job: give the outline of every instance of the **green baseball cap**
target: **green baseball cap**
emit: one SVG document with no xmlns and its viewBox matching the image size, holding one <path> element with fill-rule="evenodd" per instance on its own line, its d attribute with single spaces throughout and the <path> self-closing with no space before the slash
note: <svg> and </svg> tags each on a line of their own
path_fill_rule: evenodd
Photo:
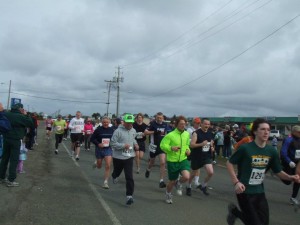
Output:
<svg viewBox="0 0 300 225">
<path fill-rule="evenodd" d="M 131 114 L 125 114 L 123 118 L 123 121 L 127 123 L 134 123 L 135 121 L 134 116 Z"/>
</svg>

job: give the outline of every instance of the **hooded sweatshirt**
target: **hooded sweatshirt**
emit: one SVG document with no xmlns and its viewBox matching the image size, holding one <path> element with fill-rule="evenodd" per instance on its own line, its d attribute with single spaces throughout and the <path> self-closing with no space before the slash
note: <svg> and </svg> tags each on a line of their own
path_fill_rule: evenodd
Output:
<svg viewBox="0 0 300 225">
<path fill-rule="evenodd" d="M 111 139 L 110 144 L 113 150 L 113 158 L 121 159 L 123 160 L 128 159 L 132 157 L 135 157 L 134 145 L 138 144 L 135 138 L 136 136 L 136 130 L 133 128 L 129 129 L 131 130 L 126 129 L 123 125 L 119 125 L 118 129 L 114 131 L 113 135 Z M 131 148 L 129 151 L 129 155 L 128 152 L 124 155 L 125 150 L 124 145 L 126 144 L 130 144 Z"/>
<path fill-rule="evenodd" d="M 12 108 L 10 112 L 5 112 L 4 114 L 9 121 L 10 121 L 12 129 L 3 135 L 4 139 L 14 139 L 18 140 L 23 139 L 26 133 L 26 129 L 24 128 L 29 128 L 34 129 L 34 124 L 32 120 L 29 116 L 23 115 L 19 110 L 19 109 Z"/>
</svg>

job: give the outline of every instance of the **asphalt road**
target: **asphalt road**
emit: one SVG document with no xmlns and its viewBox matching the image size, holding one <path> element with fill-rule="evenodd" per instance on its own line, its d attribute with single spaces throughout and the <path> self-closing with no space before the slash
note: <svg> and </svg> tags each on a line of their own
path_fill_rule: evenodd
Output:
<svg viewBox="0 0 300 225">
<path fill-rule="evenodd" d="M 205 225 L 226 225 L 227 203 L 236 201 L 232 185 L 224 165 L 224 160 L 219 160 L 219 164 L 215 166 L 215 173 L 210 185 L 212 189 L 209 196 L 204 196 L 200 190 L 193 190 L 192 196 L 177 196 L 174 189 L 173 205 L 165 204 L 165 190 L 158 187 L 159 175 L 159 167 L 154 167 L 148 180 L 144 175 L 148 153 L 145 155 L 140 174 L 134 174 L 135 183 L 134 204 L 130 206 L 125 205 L 125 180 L 123 172 L 117 184 L 113 184 L 109 181 L 110 189 L 106 190 L 101 188 L 103 181 L 103 170 L 92 169 L 92 164 L 94 160 L 94 151 L 82 151 L 78 162 L 69 156 L 70 141 L 64 141 L 59 147 L 59 155 L 54 155 L 54 139 L 46 140 L 44 134 L 44 130 L 40 127 L 38 137 L 38 146 L 28 153 L 28 159 L 25 163 L 26 173 L 18 175 L 17 181 L 20 182 L 20 187 L 8 188 L 4 185 L 0 186 L 0 225 L 34 224 L 41 225 L 66 224 L 79 225 L 90 224 L 139 225 L 143 224 L 148 225 L 167 224 L 178 225 L 192 225 L 196 224 Z M 300 212 L 295 213 L 292 206 L 288 204 L 292 186 L 283 185 L 278 179 L 268 175 L 265 181 L 266 192 L 270 208 L 270 225 L 288 225 L 299 224 L 300 218 Z M 236 225 L 243 224 L 237 220 Z"/>
</svg>

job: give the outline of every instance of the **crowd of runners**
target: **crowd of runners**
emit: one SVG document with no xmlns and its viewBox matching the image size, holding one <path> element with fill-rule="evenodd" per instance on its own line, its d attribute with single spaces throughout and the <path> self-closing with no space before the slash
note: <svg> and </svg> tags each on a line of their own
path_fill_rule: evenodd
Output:
<svg viewBox="0 0 300 225">
<path fill-rule="evenodd" d="M 54 154 L 59 154 L 59 144 L 70 137 L 71 143 L 70 148 L 72 157 L 79 162 L 81 147 L 88 151 L 95 148 L 95 161 L 91 162 L 93 169 L 104 167 L 103 189 L 109 189 L 110 177 L 112 183 L 117 183 L 123 170 L 126 182 L 126 205 L 134 204 L 134 172 L 138 174 L 144 173 L 145 179 L 149 178 L 154 167 L 155 159 L 159 158 L 159 175 L 157 182 L 158 188 L 165 190 L 165 201 L 169 204 L 173 203 L 172 191 L 175 187 L 177 195 L 182 196 L 184 191 L 187 196 L 192 196 L 193 189 L 200 189 L 205 196 L 209 195 L 209 182 L 214 173 L 214 165 L 222 158 L 227 159 L 227 167 L 235 192 L 238 202 L 238 207 L 231 202 L 228 206 L 227 224 L 234 224 L 237 218 L 245 224 L 269 224 L 269 207 L 265 196 L 263 182 L 266 174 L 269 169 L 282 180 L 285 185 L 293 184 L 290 204 L 299 205 L 297 197 L 300 185 L 300 162 L 300 126 L 294 126 L 290 135 L 284 140 L 279 155 L 277 149 L 277 140 L 272 140 L 272 145 L 268 144 L 270 125 L 265 119 L 258 118 L 249 126 L 240 126 L 236 124 L 229 124 L 223 127 L 213 126 L 208 118 L 195 117 L 191 122 L 191 126 L 187 128 L 188 122 L 186 117 L 179 116 L 167 124 L 164 114 L 158 111 L 153 120 L 146 124 L 142 113 L 134 114 L 126 114 L 121 118 L 117 118 L 112 121 L 107 117 L 102 117 L 100 121 L 93 121 L 89 117 L 83 118 L 81 112 L 77 111 L 75 117 L 69 120 L 63 119 L 60 114 L 55 121 L 49 116 L 45 121 L 45 138 L 50 139 L 53 131 L 55 138 Z M 7 119 L 10 123 L 11 129 L 3 133 L 4 140 L 3 147 L 3 153 L 0 165 L 0 182 L 10 187 L 20 186 L 16 181 L 16 173 L 22 171 L 22 153 L 26 152 L 26 143 L 30 142 L 29 147 L 37 143 L 35 138 L 38 124 L 34 119 L 34 115 L 28 116 L 21 103 L 13 106 L 10 112 L 5 112 L 0 103 L 0 121 Z M 150 152 L 146 170 L 141 172 L 141 160 L 144 156 L 146 149 Z M 200 169 L 206 171 L 200 180 Z M 7 166 L 10 167 L 7 175 Z"/>
</svg>

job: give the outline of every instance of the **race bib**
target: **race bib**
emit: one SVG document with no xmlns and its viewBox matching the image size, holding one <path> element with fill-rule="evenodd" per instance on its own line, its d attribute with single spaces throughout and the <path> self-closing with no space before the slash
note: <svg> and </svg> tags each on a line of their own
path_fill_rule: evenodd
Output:
<svg viewBox="0 0 300 225">
<path fill-rule="evenodd" d="M 47 127 L 50 128 L 53 126 L 51 124 L 47 124 Z"/>
<path fill-rule="evenodd" d="M 128 148 L 130 149 L 125 149 L 122 151 L 122 155 L 126 157 L 131 157 L 132 156 L 131 151 L 132 153 L 132 147 Z"/>
<path fill-rule="evenodd" d="M 82 131 L 82 130 L 80 125 L 76 125 L 75 127 L 75 131 L 79 133 Z"/>
<path fill-rule="evenodd" d="M 107 138 L 103 138 L 102 141 L 103 146 L 105 147 L 109 147 L 110 141 L 111 140 Z"/>
<path fill-rule="evenodd" d="M 265 176 L 265 169 L 257 169 L 253 168 L 251 173 L 249 181 L 249 185 L 257 185 L 262 184 L 263 181 Z"/>
<path fill-rule="evenodd" d="M 58 131 L 62 130 L 62 127 L 60 126 L 56 126 L 56 130 Z"/>
<path fill-rule="evenodd" d="M 209 142 L 204 146 L 202 148 L 202 152 L 208 152 L 210 148 L 210 142 Z"/>
<path fill-rule="evenodd" d="M 86 130 L 87 135 L 88 134 L 91 134 L 93 132 L 90 130 Z"/>
<path fill-rule="evenodd" d="M 151 144 L 149 144 L 149 151 L 153 153 L 155 153 L 157 148 L 157 145 Z"/>
<path fill-rule="evenodd" d="M 136 136 L 137 139 L 142 139 L 143 137 L 143 132 L 138 132 Z"/>
<path fill-rule="evenodd" d="M 300 149 L 297 149 L 295 152 L 295 159 L 300 159 Z"/>
</svg>

